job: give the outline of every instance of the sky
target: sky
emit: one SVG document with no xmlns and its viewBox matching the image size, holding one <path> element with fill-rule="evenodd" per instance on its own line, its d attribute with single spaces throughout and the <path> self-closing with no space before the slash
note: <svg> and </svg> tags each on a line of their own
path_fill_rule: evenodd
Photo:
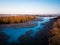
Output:
<svg viewBox="0 0 60 45">
<path fill-rule="evenodd" d="M 0 14 L 60 14 L 60 0 L 0 0 Z"/>
</svg>

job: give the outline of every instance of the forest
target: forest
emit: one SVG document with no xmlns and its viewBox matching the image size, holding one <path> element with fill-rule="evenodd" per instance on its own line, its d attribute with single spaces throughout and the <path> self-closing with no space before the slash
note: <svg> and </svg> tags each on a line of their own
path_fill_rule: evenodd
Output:
<svg viewBox="0 0 60 45">
<path fill-rule="evenodd" d="M 36 18 L 36 16 L 30 15 L 23 15 L 19 16 L 9 16 L 1 17 L 0 15 L 0 24 L 5 24 L 16 23 L 22 23 L 32 20 Z"/>
</svg>

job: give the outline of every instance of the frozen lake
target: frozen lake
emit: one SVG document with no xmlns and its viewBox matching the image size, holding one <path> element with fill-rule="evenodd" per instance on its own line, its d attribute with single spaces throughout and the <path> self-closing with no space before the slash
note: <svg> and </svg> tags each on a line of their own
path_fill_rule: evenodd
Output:
<svg viewBox="0 0 60 45">
<path fill-rule="evenodd" d="M 36 22 L 37 26 L 32 27 L 28 28 L 15 28 L 11 27 L 7 28 L 1 28 L 1 31 L 5 33 L 10 36 L 10 39 L 8 40 L 9 42 L 13 41 L 17 41 L 18 37 L 25 34 L 26 32 L 32 30 L 33 31 L 32 35 L 33 35 L 38 31 L 40 30 L 38 29 L 41 29 L 45 26 L 41 24 L 43 23 L 43 24 L 47 22 L 52 18 L 50 17 L 43 17 L 43 19 L 39 21 L 35 21 L 30 23 L 35 24 Z M 36 18 L 40 18 L 42 17 L 38 17 Z"/>
</svg>

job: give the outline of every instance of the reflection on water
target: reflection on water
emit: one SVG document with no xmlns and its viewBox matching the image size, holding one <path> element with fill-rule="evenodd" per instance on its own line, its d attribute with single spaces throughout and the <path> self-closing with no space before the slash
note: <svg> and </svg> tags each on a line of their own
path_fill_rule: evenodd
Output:
<svg viewBox="0 0 60 45">
<path fill-rule="evenodd" d="M 43 21 L 35 21 L 31 23 L 37 23 L 37 26 L 30 28 L 12 28 L 14 27 L 6 28 L 2 28 L 2 32 L 4 32 L 8 35 L 10 36 L 9 42 L 10 41 L 16 41 L 17 40 L 19 36 L 24 35 L 27 31 L 32 30 L 33 30 L 32 36 L 33 35 L 38 31 L 40 30 L 38 29 L 41 29 L 45 26 L 41 24 L 44 23 L 45 23 L 49 21 L 50 19 L 50 17 L 45 17 L 41 20 Z"/>
</svg>

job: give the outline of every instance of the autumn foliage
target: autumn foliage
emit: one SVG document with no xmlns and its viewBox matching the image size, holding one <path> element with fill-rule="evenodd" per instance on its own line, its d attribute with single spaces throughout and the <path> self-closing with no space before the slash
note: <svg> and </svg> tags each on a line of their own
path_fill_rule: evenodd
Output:
<svg viewBox="0 0 60 45">
<path fill-rule="evenodd" d="M 29 21 L 35 19 L 35 16 L 31 15 L 22 15 L 20 16 L 10 16 L 0 17 L 0 24 L 4 24 L 13 23 L 21 23 Z"/>
</svg>

